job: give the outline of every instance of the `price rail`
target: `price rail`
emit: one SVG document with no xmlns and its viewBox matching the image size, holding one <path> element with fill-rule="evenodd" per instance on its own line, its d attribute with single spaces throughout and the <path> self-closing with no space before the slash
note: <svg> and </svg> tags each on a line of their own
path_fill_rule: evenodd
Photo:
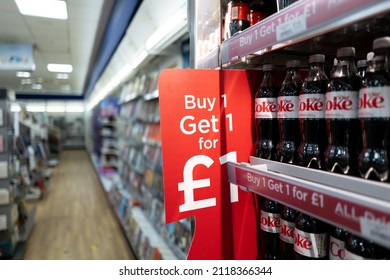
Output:
<svg viewBox="0 0 390 280">
<path fill-rule="evenodd" d="M 227 166 L 229 182 L 240 186 L 242 190 L 250 191 L 306 213 L 332 224 L 343 228 L 390 249 L 390 189 L 388 184 L 369 181 L 353 177 L 327 173 L 327 172 L 283 164 L 261 159 L 251 158 L 251 165 L 228 162 Z M 356 192 L 350 190 L 355 186 Z"/>
<path fill-rule="evenodd" d="M 252 54 L 261 54 L 291 45 L 353 23 L 385 12 L 390 10 L 390 1 L 384 0 L 303 0 L 297 2 L 253 26 L 237 34 L 225 41 L 221 45 L 221 55 L 222 65 L 239 60 L 242 57 Z"/>
</svg>

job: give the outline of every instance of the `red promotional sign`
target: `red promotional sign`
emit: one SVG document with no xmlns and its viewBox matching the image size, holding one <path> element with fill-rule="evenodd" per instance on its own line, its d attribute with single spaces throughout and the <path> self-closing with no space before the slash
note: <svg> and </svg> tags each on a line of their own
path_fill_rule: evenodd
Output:
<svg viewBox="0 0 390 280">
<path fill-rule="evenodd" d="M 159 78 L 160 111 L 162 143 L 165 209 L 167 223 L 194 216 L 195 220 L 195 233 L 187 259 L 255 259 L 257 255 L 255 211 L 252 194 L 241 191 L 238 187 L 228 182 L 226 161 L 248 162 L 252 149 L 252 96 L 258 85 L 257 72 L 251 71 L 187 70 L 171 69 L 162 72 Z"/>
</svg>

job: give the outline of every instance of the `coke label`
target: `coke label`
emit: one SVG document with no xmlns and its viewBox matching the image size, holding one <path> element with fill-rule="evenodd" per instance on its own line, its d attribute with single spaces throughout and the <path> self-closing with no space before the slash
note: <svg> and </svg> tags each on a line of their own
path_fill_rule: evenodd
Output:
<svg viewBox="0 0 390 280">
<path fill-rule="evenodd" d="M 345 250 L 345 260 L 374 260 L 372 259 L 363 257 L 359 255 L 357 255 L 347 250 Z"/>
<path fill-rule="evenodd" d="M 323 119 L 325 116 L 325 94 L 302 94 L 300 95 L 299 96 L 299 118 L 302 119 Z"/>
<path fill-rule="evenodd" d="M 294 242 L 294 232 L 295 224 L 294 222 L 290 222 L 283 219 L 280 219 L 280 234 L 279 236 L 281 240 L 287 243 L 293 244 Z"/>
<path fill-rule="evenodd" d="M 335 238 L 332 236 L 330 236 L 329 259 L 334 260 L 344 260 L 345 258 L 345 242 L 336 238 Z"/>
<path fill-rule="evenodd" d="M 277 117 L 277 98 L 255 98 L 255 115 L 254 113 L 255 118 L 268 119 L 272 119 Z"/>
<path fill-rule="evenodd" d="M 339 91 L 335 92 L 331 91 L 326 93 L 326 107 L 325 118 L 330 119 L 354 119 L 358 118 L 358 109 L 359 105 L 358 101 L 359 97 L 359 93 L 356 91 Z"/>
<path fill-rule="evenodd" d="M 282 119 L 296 119 L 298 118 L 299 108 L 299 100 L 298 96 L 283 96 L 277 98 L 278 104 L 277 114 L 277 118 Z"/>
<path fill-rule="evenodd" d="M 294 251 L 301 255 L 312 258 L 322 258 L 326 256 L 328 248 L 327 245 L 327 234 L 325 233 L 322 234 L 308 233 L 295 228 L 294 231 Z"/>
<path fill-rule="evenodd" d="M 280 214 L 276 213 L 271 213 L 261 210 L 260 225 L 261 230 L 271 233 L 279 233 L 280 231 Z"/>
<path fill-rule="evenodd" d="M 389 97 L 390 90 L 390 86 L 385 86 L 381 87 L 363 88 L 359 92 L 359 110 L 358 112 L 359 118 L 386 118 L 390 117 L 390 95 Z"/>
</svg>

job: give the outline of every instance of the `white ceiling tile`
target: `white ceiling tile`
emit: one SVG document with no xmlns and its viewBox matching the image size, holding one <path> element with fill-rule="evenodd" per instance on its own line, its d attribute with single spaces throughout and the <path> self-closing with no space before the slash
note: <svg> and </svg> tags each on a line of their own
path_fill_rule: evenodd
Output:
<svg viewBox="0 0 390 280">
<path fill-rule="evenodd" d="M 103 6 L 104 0 L 68 0 L 66 1 L 69 9 L 69 7 L 80 7 L 99 8 L 99 9 Z M 109 1 L 113 2 L 113 0 L 109 0 Z"/>
<path fill-rule="evenodd" d="M 69 7 L 68 10 L 68 16 L 70 21 L 76 20 L 81 21 L 88 21 L 95 22 L 99 20 L 99 19 L 101 8 L 96 6 L 89 7 L 77 6 L 79 7 L 74 6 L 76 7 Z M 94 11 L 93 13 L 91 12 Z"/>
<path fill-rule="evenodd" d="M 29 31 L 27 30 L 23 27 L 13 27 L 11 28 L 5 28 L 0 31 L 0 42 L 5 43 L 18 43 L 33 44 L 34 40 Z M 2 26 L 1 23 L 0 26 Z"/>
<path fill-rule="evenodd" d="M 55 53 L 52 54 L 48 53 L 44 53 L 42 56 L 45 61 L 47 61 L 47 63 L 71 63 L 72 59 L 72 58 L 69 54 Z"/>
<path fill-rule="evenodd" d="M 23 23 L 23 18 L 21 14 L 19 13 L 10 12 L 6 12 L 2 10 L 0 10 L 0 23 L 3 30 L 3 26 L 22 26 L 26 27 L 24 21 Z"/>
<path fill-rule="evenodd" d="M 17 13 L 19 13 L 19 11 L 15 2 L 13 1 L 15 0 L 1 0 L 0 3 L 0 7 L 1 11 Z"/>
<path fill-rule="evenodd" d="M 47 38 L 40 40 L 35 46 L 38 50 L 51 54 L 57 54 L 55 53 L 62 54 L 70 54 L 70 50 L 69 41 L 60 39 L 62 40 L 48 39 Z"/>
<path fill-rule="evenodd" d="M 69 17 L 68 20 L 57 20 L 20 15 L 14 0 L 0 0 L 0 42 L 17 43 L 32 43 L 34 47 L 34 58 L 37 68 L 32 74 L 32 79 L 43 78 L 45 84 L 42 92 L 50 91 L 55 92 L 60 85 L 69 84 L 72 86 L 72 91 L 76 90 L 81 93 L 84 86 L 85 80 L 90 62 L 91 53 L 95 39 L 97 26 L 98 26 L 102 8 L 104 1 L 110 1 L 112 4 L 112 0 L 67 0 Z M 69 63 L 76 65 L 70 79 L 66 81 L 61 81 L 57 80 L 54 74 L 47 71 L 46 66 L 48 62 Z M 7 73 L 0 71 L 0 83 L 19 90 L 20 79 L 16 78 L 14 70 Z M 31 91 L 31 87 L 27 89 Z"/>
</svg>

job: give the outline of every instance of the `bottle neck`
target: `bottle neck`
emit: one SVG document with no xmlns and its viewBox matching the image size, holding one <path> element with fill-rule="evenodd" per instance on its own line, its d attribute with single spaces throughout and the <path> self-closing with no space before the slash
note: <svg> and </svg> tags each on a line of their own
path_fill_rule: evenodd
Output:
<svg viewBox="0 0 390 280">
<path fill-rule="evenodd" d="M 349 77 L 350 77 L 357 74 L 357 70 L 354 61 L 354 57 L 340 57 L 339 59 L 340 61 L 337 66 L 336 69 L 332 74 L 332 78 Z"/>
<path fill-rule="evenodd" d="M 307 81 L 314 81 L 323 80 L 327 80 L 327 77 L 324 70 L 324 63 L 311 63 L 309 69 L 308 75 L 307 77 Z"/>
<path fill-rule="evenodd" d="M 374 72 L 384 71 L 386 72 L 390 72 L 389 66 L 390 54 L 390 49 L 379 49 L 375 50 L 375 58 L 374 57 L 373 68 Z M 380 56 L 382 58 L 380 59 L 374 59 Z"/>
<path fill-rule="evenodd" d="M 366 74 L 366 67 L 360 67 L 362 68 L 358 68 L 358 73 L 361 78 L 364 78 Z"/>
<path fill-rule="evenodd" d="M 274 85 L 273 76 L 273 71 L 264 71 L 263 78 L 261 85 L 262 87 L 267 86 L 272 86 Z"/>
<path fill-rule="evenodd" d="M 386 59 L 384 56 L 383 59 L 377 60 L 375 60 L 373 64 L 373 68 L 374 72 L 388 72 L 388 66 L 387 68 L 388 62 L 387 64 Z"/>
<path fill-rule="evenodd" d="M 299 72 L 299 68 L 295 68 L 291 67 L 293 68 L 287 68 L 286 79 L 285 77 L 285 82 L 290 82 L 297 83 L 302 82 L 302 79 Z"/>
</svg>

